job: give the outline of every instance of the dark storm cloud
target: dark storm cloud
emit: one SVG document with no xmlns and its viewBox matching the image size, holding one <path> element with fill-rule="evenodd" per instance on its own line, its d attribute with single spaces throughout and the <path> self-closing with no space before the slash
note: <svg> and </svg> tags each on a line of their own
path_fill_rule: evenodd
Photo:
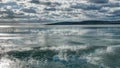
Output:
<svg viewBox="0 0 120 68">
<path fill-rule="evenodd" d="M 116 10 L 111 13 L 112 14 L 116 16 L 120 16 L 120 9 L 118 10 Z"/>
<path fill-rule="evenodd" d="M 51 7 L 47 7 L 43 9 L 46 11 L 55 11 L 57 9 L 52 7 Z"/>
<path fill-rule="evenodd" d="M 90 2 L 97 3 L 108 3 L 110 1 L 108 0 L 89 0 Z"/>
<path fill-rule="evenodd" d="M 109 3 L 102 5 L 105 7 L 112 7 L 110 8 L 116 7 L 120 7 L 120 2 L 109 2 Z"/>
<path fill-rule="evenodd" d="M 102 8 L 102 6 L 96 4 L 86 3 L 78 3 L 74 5 L 69 6 L 72 8 L 78 9 L 89 10 L 98 10 Z"/>
<path fill-rule="evenodd" d="M 40 4 L 39 3 L 41 2 L 38 0 L 31 0 L 30 3 Z"/>
<path fill-rule="evenodd" d="M 34 9 L 30 8 L 26 8 L 22 9 L 23 12 L 32 13 L 36 13 L 36 11 Z"/>
</svg>

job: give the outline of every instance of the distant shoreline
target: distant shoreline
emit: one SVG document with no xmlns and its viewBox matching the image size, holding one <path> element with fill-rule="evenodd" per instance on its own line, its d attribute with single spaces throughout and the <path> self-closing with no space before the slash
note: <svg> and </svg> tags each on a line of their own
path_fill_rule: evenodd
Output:
<svg viewBox="0 0 120 68">
<path fill-rule="evenodd" d="M 94 21 L 87 21 L 75 22 L 59 22 L 47 24 L 45 25 L 109 25 L 112 24 L 110 25 L 115 24 L 119 24 L 120 26 L 120 21 L 98 21 L 92 20 Z"/>
</svg>

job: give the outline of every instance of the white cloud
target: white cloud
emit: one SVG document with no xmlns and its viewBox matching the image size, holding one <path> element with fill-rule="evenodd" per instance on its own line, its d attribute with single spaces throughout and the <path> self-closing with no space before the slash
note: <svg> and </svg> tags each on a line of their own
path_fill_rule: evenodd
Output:
<svg viewBox="0 0 120 68">
<path fill-rule="evenodd" d="M 119 10 L 120 8 L 120 0 L 63 0 L 65 1 L 61 0 L 43 0 L 45 1 L 41 0 L 24 0 L 26 1 L 22 0 L 21 1 L 17 0 L 5 0 L 0 3 L 0 5 L 1 9 L 4 9 L 4 11 L 2 10 L 0 10 L 0 13 L 6 13 L 6 14 L 11 15 L 8 11 L 12 12 L 13 13 L 12 15 L 14 16 L 18 14 L 24 14 L 26 18 L 26 16 L 31 17 L 31 13 L 33 17 L 33 14 L 35 18 L 42 20 L 51 21 L 49 20 L 54 21 L 58 20 L 60 21 L 64 21 L 68 20 L 68 21 L 72 20 L 72 21 L 76 20 L 74 21 L 90 20 L 90 19 L 94 20 L 98 19 L 99 20 L 112 20 L 110 19 L 116 20 L 120 20 L 119 18 L 120 16 Z M 117 9 L 117 10 L 114 9 L 118 8 Z M 16 11 L 18 12 L 15 12 Z M 26 15 L 27 13 L 27 16 Z"/>
</svg>

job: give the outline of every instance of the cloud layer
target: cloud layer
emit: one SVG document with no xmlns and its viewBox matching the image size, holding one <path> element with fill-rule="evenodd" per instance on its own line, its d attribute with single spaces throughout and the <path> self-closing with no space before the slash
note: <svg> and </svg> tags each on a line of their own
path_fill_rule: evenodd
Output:
<svg viewBox="0 0 120 68">
<path fill-rule="evenodd" d="M 49 0 L 18 0 L 5 0 L 0 2 L 0 18 L 15 18 L 24 19 L 28 20 L 27 19 L 39 21 L 46 21 L 50 22 L 53 21 L 51 22 L 60 21 L 75 21 L 92 20 L 120 20 L 119 17 L 120 19 L 120 0 L 51 0 L 53 1 Z"/>
</svg>

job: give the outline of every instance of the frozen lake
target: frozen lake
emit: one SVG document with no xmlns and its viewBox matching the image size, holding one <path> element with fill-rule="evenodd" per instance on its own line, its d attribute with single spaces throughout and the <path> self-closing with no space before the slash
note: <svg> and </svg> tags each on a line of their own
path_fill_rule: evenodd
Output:
<svg viewBox="0 0 120 68">
<path fill-rule="evenodd" d="M 119 65 L 120 61 L 119 62 L 120 52 L 120 40 L 120 27 L 118 26 L 102 25 L 96 26 L 98 25 L 93 26 L 87 25 L 71 25 L 67 26 L 61 25 L 51 25 L 31 24 L 15 24 L 11 26 L 11 24 L 8 25 L 10 26 L 5 26 L 5 24 L 4 23 L 1 27 L 0 25 L 0 42 L 1 46 L 0 51 L 0 58 L 1 56 L 0 63 L 0 67 L 5 68 L 41 68 L 39 67 L 46 68 L 50 68 L 48 67 L 55 68 L 94 68 L 115 68 L 120 67 Z M 2 26 L 4 25 L 5 27 Z"/>
</svg>

